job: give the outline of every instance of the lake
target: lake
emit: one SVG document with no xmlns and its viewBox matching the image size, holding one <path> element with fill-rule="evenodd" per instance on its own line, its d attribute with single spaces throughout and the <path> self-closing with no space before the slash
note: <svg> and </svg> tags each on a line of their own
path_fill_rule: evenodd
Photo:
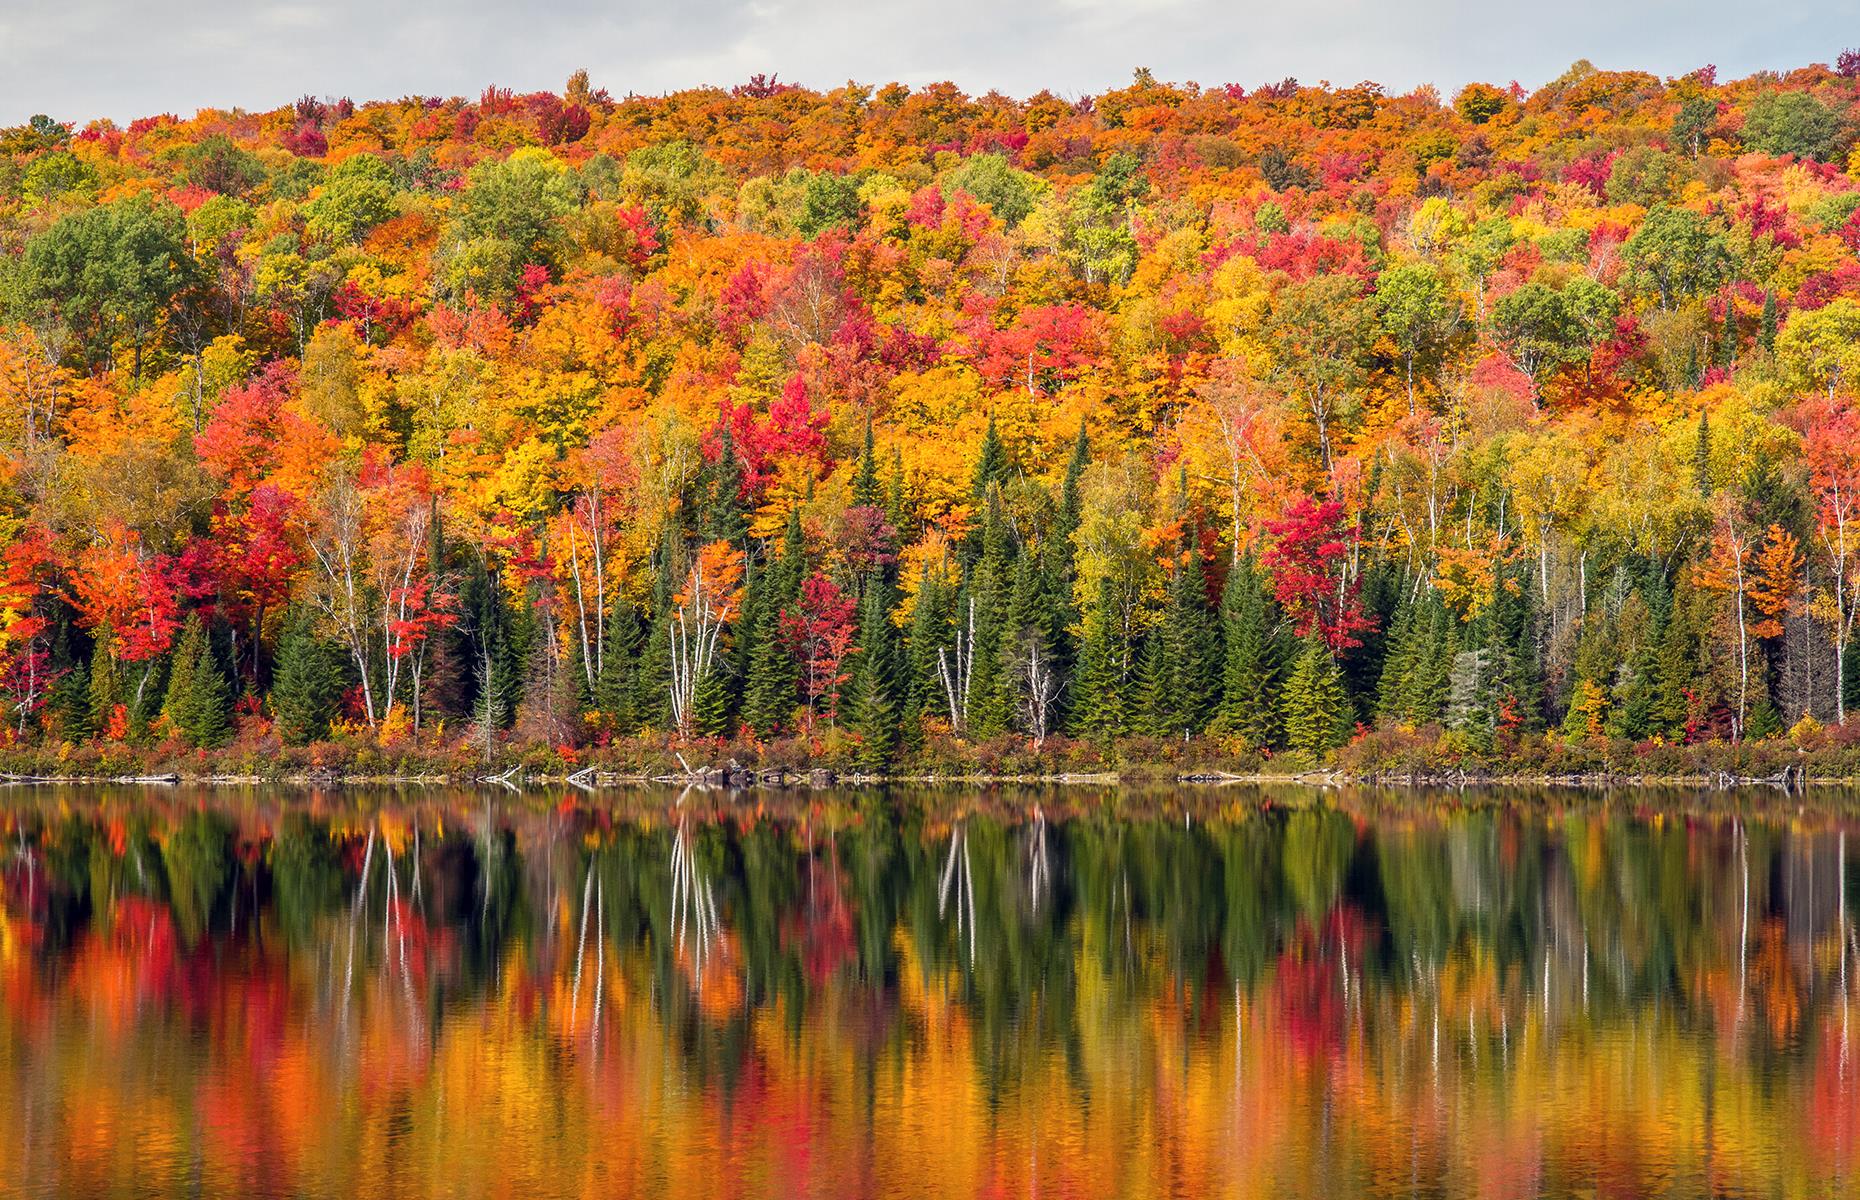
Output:
<svg viewBox="0 0 1860 1200">
<path fill-rule="evenodd" d="M 1860 1075 L 1853 1013 L 1860 808 L 1841 794 L 1234 788 L 753 792 L 19 788 L 0 792 L 0 1196 L 1003 1196 L 1838 1196 L 1860 1192 Z"/>
</svg>

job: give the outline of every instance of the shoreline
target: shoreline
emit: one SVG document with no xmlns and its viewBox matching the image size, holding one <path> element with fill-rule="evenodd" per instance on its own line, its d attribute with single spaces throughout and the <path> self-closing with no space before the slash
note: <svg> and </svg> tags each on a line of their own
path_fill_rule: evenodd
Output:
<svg viewBox="0 0 1860 1200">
<path fill-rule="evenodd" d="M 1784 776 L 1748 776 L 1719 772 L 1666 774 L 1602 772 L 1573 774 L 1457 771 L 1415 772 L 1317 770 L 1277 773 L 1209 770 L 1162 772 L 1140 767 L 1133 776 L 1124 772 L 970 773 L 911 772 L 896 774 L 840 773 L 820 767 L 801 772 L 716 769 L 679 776 L 587 769 L 569 774 L 513 769 L 500 774 L 298 771 L 277 774 L 181 771 L 139 774 L 31 774 L 0 772 L 0 787 L 136 786 L 151 787 L 203 786 L 210 787 L 501 787 L 509 790 L 566 787 L 590 793 L 613 790 L 679 787 L 714 792 L 880 789 L 901 786 L 937 787 L 1072 786 L 1120 788 L 1270 786 L 1297 786 L 1323 790 L 1350 787 L 1457 790 L 1521 787 L 1581 790 L 1648 788 L 1693 788 L 1710 791 L 1760 788 L 1792 794 L 1834 788 L 1860 788 L 1860 777 L 1792 772 Z"/>
</svg>

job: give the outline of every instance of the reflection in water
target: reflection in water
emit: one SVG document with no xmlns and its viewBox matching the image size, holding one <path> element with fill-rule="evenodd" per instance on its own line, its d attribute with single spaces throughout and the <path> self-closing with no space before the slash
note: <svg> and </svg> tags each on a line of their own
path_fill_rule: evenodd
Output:
<svg viewBox="0 0 1860 1200">
<path fill-rule="evenodd" d="M 1843 1195 L 1854 1191 L 1859 1123 L 1849 982 L 1857 962 L 1844 807 L 1768 812 L 1718 799 L 1504 795 L 1507 807 L 1465 807 L 1463 796 L 1361 791 L 842 793 L 716 797 L 86 790 L 8 792 L 0 946 L 0 1195 L 1238 1195 L 1242 1196 Z"/>
</svg>

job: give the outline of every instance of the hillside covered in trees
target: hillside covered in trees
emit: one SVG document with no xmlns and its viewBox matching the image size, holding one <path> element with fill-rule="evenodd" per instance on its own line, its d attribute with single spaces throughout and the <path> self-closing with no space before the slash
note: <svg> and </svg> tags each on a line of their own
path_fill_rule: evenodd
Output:
<svg viewBox="0 0 1860 1200">
<path fill-rule="evenodd" d="M 568 761 L 703 748 L 875 769 L 1020 754 L 1069 763 L 1173 759 L 1559 763 L 1765 742 L 1844 749 L 1860 688 L 1854 612 L 1860 601 L 1860 53 L 1835 64 L 1721 83 L 1710 66 L 1674 80 L 1577 64 L 1551 84 L 1389 94 L 1375 85 L 1203 87 L 1152 78 L 1092 98 L 967 96 L 950 85 L 797 89 L 774 80 L 621 100 L 576 75 L 561 94 L 301 102 L 279 110 L 67 124 L 46 117 L 0 132 L 0 680 L 9 753 L 72 762 L 229 746 L 251 759 L 312 743 L 306 762 L 388 751 L 481 760 L 537 750 Z"/>
</svg>

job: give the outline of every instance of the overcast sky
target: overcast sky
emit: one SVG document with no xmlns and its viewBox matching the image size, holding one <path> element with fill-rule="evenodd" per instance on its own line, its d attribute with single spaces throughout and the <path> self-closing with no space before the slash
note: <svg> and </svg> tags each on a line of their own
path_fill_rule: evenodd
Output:
<svg viewBox="0 0 1860 1200">
<path fill-rule="evenodd" d="M 43 111 L 66 121 L 192 112 L 203 106 L 269 109 L 308 94 L 385 100 L 411 94 L 476 96 L 489 82 L 522 90 L 557 89 L 577 66 L 616 95 L 739 82 L 760 71 L 810 85 L 953 80 L 966 89 L 1025 95 L 1046 86 L 1068 96 L 1124 83 L 1139 64 L 1166 80 L 1254 85 L 1292 75 L 1306 82 L 1375 80 L 1398 92 L 1429 82 L 1448 92 L 1470 79 L 1541 85 L 1579 57 L 1603 66 L 1679 74 L 1713 61 L 1724 78 L 1831 59 L 1860 36 L 1853 0 L 1556 0 L 1509 6 L 1501 0 L 940 0 L 914 4 L 885 0 L 534 0 L 193 0 L 0 0 L 0 125 Z"/>
</svg>

